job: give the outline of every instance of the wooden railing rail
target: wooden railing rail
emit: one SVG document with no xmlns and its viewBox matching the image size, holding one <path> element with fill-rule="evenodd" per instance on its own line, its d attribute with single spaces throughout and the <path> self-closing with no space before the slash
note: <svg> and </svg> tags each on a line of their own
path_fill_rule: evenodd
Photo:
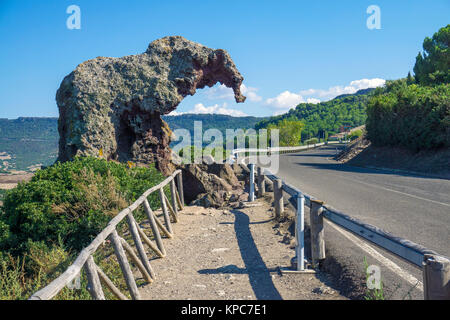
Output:
<svg viewBox="0 0 450 320">
<path fill-rule="evenodd" d="M 140 271 L 144 279 L 150 283 L 156 278 L 144 248 L 143 241 L 158 257 L 164 257 L 166 253 L 162 241 L 160 231 L 170 238 L 174 236 L 170 216 L 171 214 L 176 223 L 178 219 L 178 211 L 184 209 L 184 201 L 181 170 L 177 170 L 157 185 L 147 190 L 132 204 L 117 214 L 89 245 L 80 252 L 74 262 L 57 278 L 45 287 L 34 293 L 29 300 L 48 300 L 53 298 L 66 286 L 70 283 L 85 269 L 88 281 L 88 289 L 93 299 L 105 300 L 101 283 L 105 284 L 116 297 L 122 300 L 127 299 L 98 266 L 94 262 L 93 255 L 96 251 L 108 238 L 111 242 L 132 299 L 140 299 L 140 295 L 127 258 L 127 254 Z M 154 236 L 156 245 L 149 239 L 134 218 L 133 213 L 142 203 Z M 159 193 L 164 220 L 164 224 L 158 219 L 151 209 L 147 199 L 149 195 L 157 191 Z M 131 246 L 117 234 L 117 225 L 127 217 L 127 225 L 137 250 L 137 255 Z M 170 183 L 172 204 L 168 200 L 163 188 Z"/>
</svg>

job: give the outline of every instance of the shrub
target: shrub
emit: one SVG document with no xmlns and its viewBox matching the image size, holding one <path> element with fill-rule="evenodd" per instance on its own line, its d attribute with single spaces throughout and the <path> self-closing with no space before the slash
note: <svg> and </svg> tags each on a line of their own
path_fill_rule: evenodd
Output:
<svg viewBox="0 0 450 320">
<path fill-rule="evenodd" d="M 352 141 L 362 136 L 362 130 L 356 130 L 352 132 L 348 135 L 348 140 L 349 138 L 351 142 Z"/>
<path fill-rule="evenodd" d="M 404 84 L 399 84 L 384 92 L 382 91 L 370 99 L 367 108 L 367 117 L 366 128 L 368 137 L 374 145 L 383 146 L 383 145 L 398 146 L 402 146 L 415 151 L 450 146 L 450 84 L 444 84 L 434 87 L 429 87 L 414 85 L 407 86 L 405 82 Z"/>
<path fill-rule="evenodd" d="M 59 163 L 37 172 L 30 182 L 20 184 L 6 194 L 4 206 L 0 208 L 0 299 L 25 299 L 61 274 L 72 262 L 82 248 L 91 242 L 94 237 L 103 229 L 113 216 L 133 202 L 146 190 L 164 180 L 163 175 L 152 166 L 148 167 L 139 167 L 93 158 L 77 158 L 71 162 Z M 121 271 L 116 262 L 104 258 L 112 254 L 105 255 L 101 249 L 94 254 L 99 256 L 98 264 L 110 277 L 116 281 L 122 290 L 127 286 L 119 275 Z M 55 299 L 90 299 L 89 293 L 86 289 L 86 278 L 83 274 L 81 280 L 82 288 L 78 290 L 63 289 Z M 158 194 L 154 193 L 148 197 L 150 205 L 154 210 L 160 206 Z M 142 220 L 143 212 L 138 210 L 135 217 L 138 221 Z M 107 298 L 113 298 L 109 293 Z"/>
<path fill-rule="evenodd" d="M 316 138 L 313 138 L 309 139 L 305 141 L 304 140 L 304 144 L 305 144 L 309 145 L 318 143 L 318 139 Z"/>
<path fill-rule="evenodd" d="M 79 250 L 89 243 L 106 225 L 112 217 L 138 198 L 144 191 L 162 181 L 164 177 L 152 166 L 150 168 L 138 167 L 129 168 L 124 164 L 93 158 L 76 158 L 74 161 L 56 164 L 43 170 L 38 171 L 31 181 L 26 183 L 21 183 L 14 189 L 8 192 L 4 200 L 3 213 L 0 217 L 0 249 L 9 251 L 15 254 L 21 254 L 28 251 L 27 245 L 28 241 L 37 242 L 42 241 L 46 244 L 55 243 L 60 240 L 67 248 Z M 150 205 L 154 208 L 159 207 L 159 199 L 157 194 L 152 194 L 149 198 Z"/>
</svg>

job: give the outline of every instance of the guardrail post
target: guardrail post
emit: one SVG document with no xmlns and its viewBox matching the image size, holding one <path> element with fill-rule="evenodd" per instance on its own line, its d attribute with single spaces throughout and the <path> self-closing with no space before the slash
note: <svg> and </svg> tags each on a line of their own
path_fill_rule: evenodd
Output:
<svg viewBox="0 0 450 320">
<path fill-rule="evenodd" d="M 424 296 L 424 300 L 450 300 L 450 260 L 444 257 L 436 255 L 425 254 L 423 264 L 423 274 Z"/>
<path fill-rule="evenodd" d="M 323 201 L 317 200 L 311 200 L 310 219 L 311 241 L 311 253 L 312 257 L 313 265 L 317 265 L 320 260 L 325 259 L 325 242 L 324 237 L 323 214 L 322 216 L 323 208 Z"/>
<path fill-rule="evenodd" d="M 295 219 L 296 225 L 296 234 L 297 246 L 296 250 L 297 260 L 297 271 L 304 271 L 304 207 L 305 199 L 303 194 L 299 193 L 297 196 L 297 208 L 296 221 Z"/>
<path fill-rule="evenodd" d="M 284 210 L 283 196 L 282 191 L 282 180 L 280 179 L 276 179 L 273 184 L 274 194 L 274 200 L 275 214 L 277 219 L 279 219 Z"/>
<path fill-rule="evenodd" d="M 250 174 L 250 179 L 249 184 L 250 182 L 249 190 L 249 194 L 248 201 L 250 202 L 254 201 L 254 195 L 255 185 L 254 181 L 255 175 L 254 169 L 255 165 L 252 163 L 249 164 Z"/>
<path fill-rule="evenodd" d="M 261 167 L 258 167 L 257 170 L 257 174 L 258 192 L 258 197 L 263 197 L 265 193 L 265 176 Z"/>
</svg>

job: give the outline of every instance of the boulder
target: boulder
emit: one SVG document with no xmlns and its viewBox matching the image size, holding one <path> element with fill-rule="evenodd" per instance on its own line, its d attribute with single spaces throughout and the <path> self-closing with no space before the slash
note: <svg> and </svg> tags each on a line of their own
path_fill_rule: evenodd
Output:
<svg viewBox="0 0 450 320">
<path fill-rule="evenodd" d="M 107 159 L 145 163 L 155 162 L 159 170 L 168 175 L 175 166 L 170 162 L 172 152 L 169 147 L 171 132 L 166 123 L 161 119 L 161 115 L 167 114 L 174 110 L 185 96 L 194 94 L 197 89 L 221 83 L 233 89 L 236 102 L 243 102 L 246 98 L 239 92 L 243 79 L 227 52 L 221 49 L 212 49 L 178 36 L 172 36 L 153 41 L 143 54 L 126 56 L 121 58 L 99 57 L 82 63 L 72 72 L 64 78 L 56 95 L 56 99 L 59 111 L 58 129 L 60 135 L 58 160 L 63 161 L 69 160 L 76 156 L 97 156 L 101 155 Z"/>
<path fill-rule="evenodd" d="M 201 205 L 207 207 L 215 207 L 217 208 L 225 206 L 227 203 L 238 200 L 239 196 L 243 194 L 244 187 L 243 183 L 238 180 L 229 164 L 203 164 L 188 164 L 180 166 L 183 172 L 183 186 L 185 201 L 196 205 Z"/>
</svg>

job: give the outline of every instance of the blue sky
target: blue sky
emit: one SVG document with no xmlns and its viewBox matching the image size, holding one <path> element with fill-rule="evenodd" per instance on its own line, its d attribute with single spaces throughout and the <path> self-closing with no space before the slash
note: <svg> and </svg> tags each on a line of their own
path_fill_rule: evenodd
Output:
<svg viewBox="0 0 450 320">
<path fill-rule="evenodd" d="M 250 0 L 230 1 L 165 1 L 37 0 L 0 0 L 0 118 L 15 118 L 19 116 L 58 116 L 55 95 L 62 79 L 83 61 L 100 56 L 118 57 L 144 52 L 151 41 L 167 35 L 179 35 L 213 48 L 222 48 L 228 51 L 244 77 L 245 91 L 249 97 L 245 103 L 237 104 L 231 99 L 229 90 L 219 86 L 209 89 L 199 90 L 195 96 L 185 98 L 176 112 L 211 112 L 244 115 L 265 116 L 283 112 L 301 101 L 325 101 L 340 93 L 352 92 L 357 89 L 382 84 L 383 80 L 403 77 L 411 70 L 424 38 L 450 22 L 450 0 L 417 1 L 343 0 L 339 1 L 254 1 Z M 81 30 L 68 30 L 66 8 L 73 3 L 81 8 Z M 381 29 L 369 30 L 366 25 L 368 5 L 378 5 L 381 11 Z"/>
</svg>

